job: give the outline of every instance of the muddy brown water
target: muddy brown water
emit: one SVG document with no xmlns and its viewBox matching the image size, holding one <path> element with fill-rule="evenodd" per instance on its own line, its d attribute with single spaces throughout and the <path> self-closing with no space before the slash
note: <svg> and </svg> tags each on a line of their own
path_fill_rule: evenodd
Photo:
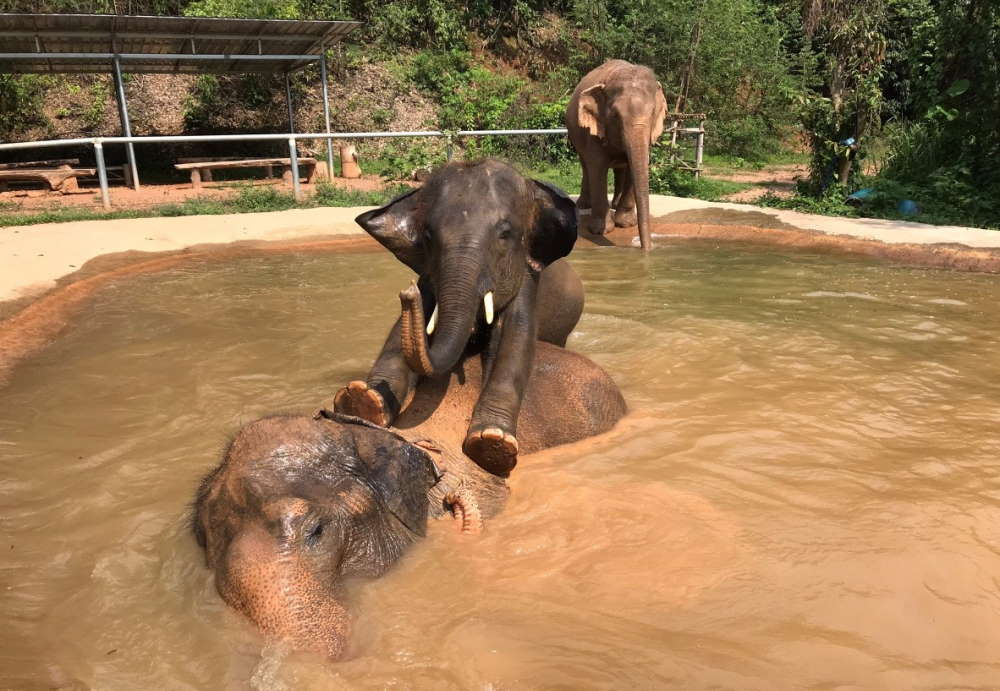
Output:
<svg viewBox="0 0 1000 691">
<path fill-rule="evenodd" d="M 443 522 L 384 579 L 355 588 L 353 607 L 359 618 L 353 659 L 335 665 L 264 642 L 222 604 L 187 526 L 188 504 L 198 481 L 238 426 L 270 411 L 309 411 L 343 382 L 365 372 L 396 312 L 407 273 L 385 254 L 263 256 L 125 279 L 100 292 L 55 342 L 20 365 L 0 393 L 0 617 L 0 688 L 479 688 L 891 689 L 996 688 L 1000 683 L 1000 318 L 996 276 L 889 267 L 869 261 L 741 247 L 686 244 L 659 249 L 648 258 L 615 248 L 578 251 L 574 259 L 587 284 L 587 310 L 569 345 L 595 359 L 619 381 L 633 413 L 607 438 L 525 459 L 514 474 L 512 501 L 480 539 L 464 538 Z"/>
</svg>

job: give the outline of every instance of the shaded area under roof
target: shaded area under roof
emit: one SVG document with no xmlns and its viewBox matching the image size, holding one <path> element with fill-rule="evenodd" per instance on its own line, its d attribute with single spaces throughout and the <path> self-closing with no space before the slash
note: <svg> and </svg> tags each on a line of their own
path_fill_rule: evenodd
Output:
<svg viewBox="0 0 1000 691">
<path fill-rule="evenodd" d="M 114 57 L 120 58 L 123 71 L 137 73 L 283 73 L 298 70 L 314 61 L 324 47 L 335 43 L 364 23 L 352 21 L 315 21 L 79 14 L 0 14 L 0 73 L 105 73 L 111 70 Z"/>
</svg>

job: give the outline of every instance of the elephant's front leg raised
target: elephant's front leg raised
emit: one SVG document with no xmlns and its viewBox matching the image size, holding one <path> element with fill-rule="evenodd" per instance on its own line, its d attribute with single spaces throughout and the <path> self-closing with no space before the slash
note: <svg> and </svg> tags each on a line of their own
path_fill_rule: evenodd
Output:
<svg viewBox="0 0 1000 691">
<path fill-rule="evenodd" d="M 526 385 L 532 369 L 537 326 L 534 312 L 537 292 L 537 277 L 529 273 L 524 280 L 520 292 L 500 317 L 492 336 L 484 367 L 482 391 L 474 410 L 469 430 L 462 450 L 483 469 L 505 478 L 516 464 L 518 451 L 516 425 Z"/>
<path fill-rule="evenodd" d="M 353 381 L 338 392 L 334 400 L 334 408 L 338 413 L 355 416 L 381 426 L 389 426 L 398 414 L 416 377 L 407 365 L 402 352 L 401 339 L 401 317 L 395 324 L 388 336 L 382 350 L 365 381 Z"/>
</svg>

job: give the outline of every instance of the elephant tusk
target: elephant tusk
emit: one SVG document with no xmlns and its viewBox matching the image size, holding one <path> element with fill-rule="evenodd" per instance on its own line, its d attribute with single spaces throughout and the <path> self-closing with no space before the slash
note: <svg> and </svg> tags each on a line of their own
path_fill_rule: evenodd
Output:
<svg viewBox="0 0 1000 691">
<path fill-rule="evenodd" d="M 483 300 L 484 306 L 486 323 L 489 325 L 492 324 L 494 316 L 493 293 L 492 291 L 485 293 Z"/>
<path fill-rule="evenodd" d="M 426 327 L 426 332 L 429 336 L 434 332 L 438 318 L 439 306 L 435 305 L 433 312 L 429 321 Z"/>
</svg>

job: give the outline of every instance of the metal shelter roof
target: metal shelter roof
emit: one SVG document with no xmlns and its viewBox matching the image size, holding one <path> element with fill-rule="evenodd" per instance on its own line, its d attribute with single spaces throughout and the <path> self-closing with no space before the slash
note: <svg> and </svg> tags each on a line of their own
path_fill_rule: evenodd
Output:
<svg viewBox="0 0 1000 691">
<path fill-rule="evenodd" d="M 116 56 L 121 62 L 123 71 L 138 73 L 283 73 L 297 70 L 316 60 L 324 47 L 336 42 L 363 23 L 352 21 L 316 21 L 82 14 L 0 14 L 0 73 L 24 73 L 109 72 Z"/>
</svg>

